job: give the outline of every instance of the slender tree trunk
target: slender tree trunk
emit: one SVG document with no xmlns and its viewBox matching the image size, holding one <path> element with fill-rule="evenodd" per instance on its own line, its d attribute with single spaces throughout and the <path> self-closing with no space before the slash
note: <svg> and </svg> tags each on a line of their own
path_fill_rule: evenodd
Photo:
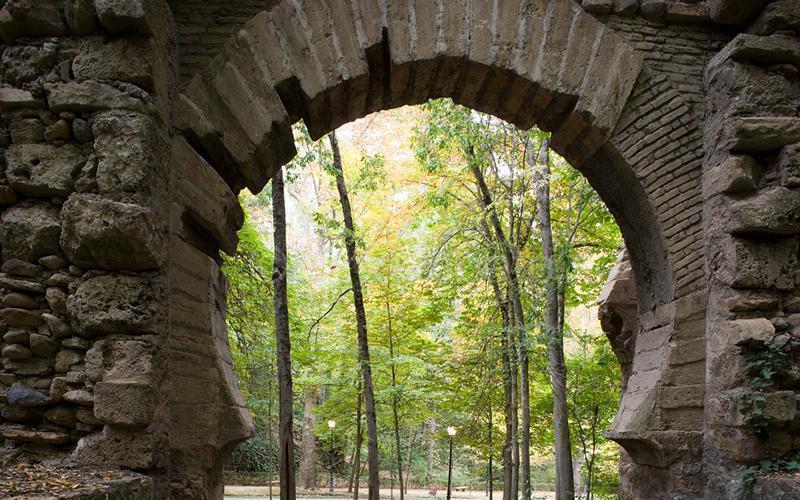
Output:
<svg viewBox="0 0 800 500">
<path fill-rule="evenodd" d="M 356 433 L 354 459 L 353 467 L 351 475 L 352 479 L 351 486 L 354 482 L 354 487 L 352 491 L 354 500 L 358 500 L 359 489 L 360 485 L 361 461 L 361 448 L 363 444 L 363 434 L 361 422 L 362 416 L 362 380 L 359 376 L 357 398 L 356 427 Z"/>
<path fill-rule="evenodd" d="M 393 392 L 392 405 L 395 443 L 397 463 L 397 467 L 398 479 L 400 487 L 400 500 L 404 500 L 403 464 L 399 424 L 400 425 L 398 408 L 399 402 L 397 391 L 397 368 L 394 359 L 394 338 L 393 334 L 391 309 L 387 295 L 385 302 L 385 306 L 387 314 L 389 345 L 391 364 L 391 380 Z"/>
<path fill-rule="evenodd" d="M 492 431 L 493 425 L 492 408 L 491 403 L 488 406 L 488 446 L 489 450 L 488 471 L 488 492 L 489 500 L 493 500 L 493 456 L 492 452 L 493 446 Z"/>
<path fill-rule="evenodd" d="M 546 298 L 545 325 L 548 342 L 548 359 L 553 395 L 554 434 L 556 457 L 556 495 L 558 500 L 574 499 L 574 487 L 570 437 L 568 422 L 568 413 L 566 383 L 567 376 L 563 348 L 563 331 L 561 327 L 558 282 L 550 214 L 550 191 L 549 141 L 545 139 L 541 142 L 538 160 L 540 177 L 537 188 L 537 196 L 539 203 L 539 222 L 541 233 L 541 243 L 546 269 Z M 531 151 L 529 155 L 529 161 L 534 162 Z"/>
<path fill-rule="evenodd" d="M 272 196 L 274 227 L 274 256 L 273 277 L 275 326 L 276 334 L 280 416 L 279 422 L 280 453 L 279 458 L 280 480 L 280 499 L 285 500 L 295 500 L 295 494 L 293 425 L 293 397 L 287 289 L 286 212 L 285 207 L 283 173 L 281 169 L 272 180 Z"/>
<path fill-rule="evenodd" d="M 491 193 L 485 181 L 483 174 L 474 158 L 471 150 L 472 161 L 468 161 L 470 168 L 480 191 L 484 208 L 488 210 L 489 218 L 498 243 L 503 254 L 508 281 L 508 295 L 513 328 L 518 338 L 516 348 L 517 360 L 519 371 L 519 402 L 521 409 L 521 421 L 519 425 L 520 434 L 517 469 L 521 463 L 523 500 L 530 500 L 531 496 L 530 465 L 530 404 L 528 344 L 526 322 L 522 304 L 521 289 L 517 266 L 517 252 L 505 232 L 493 204 Z"/>
<path fill-rule="evenodd" d="M 414 433 L 411 440 L 408 452 L 408 457 L 406 462 L 405 481 L 405 494 L 407 494 L 409 486 L 411 464 L 413 456 L 413 452 L 418 436 L 419 432 L 419 428 L 417 428 Z"/>
<path fill-rule="evenodd" d="M 514 449 L 515 430 L 514 415 L 516 414 L 513 377 L 514 373 L 512 366 L 510 353 L 508 329 L 510 321 L 508 304 L 501 292 L 497 278 L 493 270 L 490 270 L 490 279 L 494 292 L 495 298 L 502 315 L 501 354 L 503 369 L 503 377 L 505 425 L 506 429 L 503 450 L 503 500 L 515 500 L 513 447 Z"/>
<path fill-rule="evenodd" d="M 318 388 L 315 386 L 309 386 L 304 392 L 304 411 L 302 439 L 300 453 L 300 462 L 298 472 L 298 483 L 301 488 L 308 490 L 314 490 L 318 488 L 316 473 L 317 458 L 316 447 L 316 436 L 314 431 L 315 421 L 314 410 L 316 406 L 318 394 Z"/>
<path fill-rule="evenodd" d="M 333 153 L 333 165 L 336 175 L 336 181 L 341 203 L 346 232 L 345 243 L 351 281 L 353 290 L 359 348 L 359 360 L 361 364 L 364 388 L 368 443 L 368 495 L 370 500 L 379 500 L 379 491 L 380 487 L 378 445 L 375 400 L 371 370 L 366 317 L 356 249 L 354 224 L 343 172 L 341 157 L 335 132 L 331 132 L 329 136 L 331 146 Z"/>
<path fill-rule="evenodd" d="M 428 432 L 427 460 L 426 479 L 427 487 L 430 488 L 433 478 L 432 479 L 435 447 L 435 441 L 436 423 L 435 418 L 430 418 L 428 425 L 429 425 Z"/>
</svg>

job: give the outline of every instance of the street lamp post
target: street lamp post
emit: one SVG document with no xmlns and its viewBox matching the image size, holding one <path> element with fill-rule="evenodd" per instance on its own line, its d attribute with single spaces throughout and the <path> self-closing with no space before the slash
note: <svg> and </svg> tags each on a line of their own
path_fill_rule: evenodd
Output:
<svg viewBox="0 0 800 500">
<path fill-rule="evenodd" d="M 456 433 L 456 429 L 452 426 L 447 428 L 447 432 L 449 436 L 449 458 L 448 473 L 447 494 L 446 498 L 449 500 L 451 499 L 451 484 L 452 474 L 453 452 L 453 437 Z"/>
<path fill-rule="evenodd" d="M 335 428 L 336 422 L 333 420 L 328 420 L 327 424 L 330 430 L 330 439 L 329 462 L 329 492 L 334 493 L 334 483 L 333 460 L 333 429 Z"/>
</svg>

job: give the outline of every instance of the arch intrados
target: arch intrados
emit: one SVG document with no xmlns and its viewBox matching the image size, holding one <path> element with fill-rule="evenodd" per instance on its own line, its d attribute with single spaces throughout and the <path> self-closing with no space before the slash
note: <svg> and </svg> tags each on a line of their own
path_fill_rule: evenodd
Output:
<svg viewBox="0 0 800 500">
<path fill-rule="evenodd" d="M 544 6 L 540 47 L 531 71 L 520 71 L 520 40 L 528 35 L 522 21 L 515 23 L 515 45 L 504 58 L 501 53 L 503 46 L 496 44 L 488 57 L 456 43 L 420 39 L 420 26 L 414 44 L 436 46 L 426 54 L 396 49 L 407 34 L 396 36 L 386 21 L 386 8 L 376 0 L 328 0 L 318 5 L 348 3 L 353 9 L 350 20 L 331 17 L 330 7 L 316 9 L 309 4 L 298 9 L 291 0 L 285 0 L 270 10 L 260 13 L 232 38 L 223 52 L 204 71 L 194 77 L 178 100 L 174 111 L 178 127 L 192 147 L 215 168 L 235 193 L 247 186 L 255 193 L 296 154 L 290 125 L 302 119 L 315 140 L 342 125 L 374 112 L 446 97 L 475 110 L 491 114 L 525 130 L 535 125 L 553 133 L 552 148 L 585 175 L 617 220 L 629 249 L 636 281 L 641 311 L 673 299 L 673 281 L 665 244 L 652 202 L 631 167 L 609 140 L 641 68 L 641 61 L 632 50 L 570 1 L 552 0 L 533 2 Z M 332 43 L 330 47 L 315 47 L 313 37 L 303 32 L 314 19 L 304 11 L 327 11 Z M 369 8 L 383 10 L 381 23 L 367 27 L 361 14 Z M 342 55 L 343 31 L 348 31 L 356 54 Z M 592 44 L 577 39 L 576 29 L 594 29 Z M 280 33 L 277 43 L 266 49 L 271 28 Z M 552 73 L 541 69 L 549 61 L 560 69 Z M 494 26 L 489 42 L 503 35 L 500 28 Z M 587 67 L 582 71 L 573 67 L 583 61 Z M 335 61 L 329 57 L 332 51 L 341 56 Z"/>
</svg>

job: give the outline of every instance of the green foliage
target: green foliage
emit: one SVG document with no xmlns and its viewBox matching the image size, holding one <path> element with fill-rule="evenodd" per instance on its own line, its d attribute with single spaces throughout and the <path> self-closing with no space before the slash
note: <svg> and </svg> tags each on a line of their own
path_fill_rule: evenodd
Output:
<svg viewBox="0 0 800 500">
<path fill-rule="evenodd" d="M 774 385 L 776 376 L 783 374 L 789 368 L 790 358 L 777 344 L 770 342 L 765 342 L 753 348 L 746 348 L 746 360 L 745 367 L 750 377 L 749 386 L 740 396 L 738 402 L 738 409 L 742 414 L 746 423 L 750 426 L 759 437 L 766 438 L 768 433 L 769 423 L 764 413 L 763 408 L 766 401 L 765 392 L 771 389 Z"/>
</svg>

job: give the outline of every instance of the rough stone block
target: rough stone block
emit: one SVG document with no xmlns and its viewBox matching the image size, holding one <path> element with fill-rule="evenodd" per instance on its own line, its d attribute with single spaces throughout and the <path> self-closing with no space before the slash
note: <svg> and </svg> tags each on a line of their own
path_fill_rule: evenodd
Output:
<svg viewBox="0 0 800 500">
<path fill-rule="evenodd" d="M 22 108 L 39 108 L 44 106 L 43 101 L 33 97 L 30 91 L 9 87 L 0 87 L 0 110 L 10 110 Z"/>
<path fill-rule="evenodd" d="M 761 9 L 769 0 L 708 0 L 708 5 L 711 17 L 714 22 L 725 24 L 745 24 L 758 14 Z"/>
<path fill-rule="evenodd" d="M 96 417 L 104 423 L 116 425 L 144 427 L 152 421 L 155 408 L 155 390 L 153 386 L 148 384 L 121 382 L 97 382 L 94 389 L 95 401 L 94 412 Z"/>
<path fill-rule="evenodd" d="M 676 387 L 662 387 L 659 401 L 662 408 L 670 409 L 685 408 L 702 408 L 705 394 L 705 384 L 699 384 L 697 385 L 692 385 Z"/>
<path fill-rule="evenodd" d="M 744 155 L 742 156 L 732 156 L 728 158 L 721 163 L 704 174 L 704 196 L 707 198 L 720 194 L 736 194 L 752 192 L 756 189 L 756 182 L 758 171 L 758 166 L 752 157 Z"/>
<path fill-rule="evenodd" d="M 135 33 L 156 35 L 170 29 L 172 18 L 169 8 L 164 0 L 94 0 L 96 12 L 102 27 L 111 33 Z"/>
<path fill-rule="evenodd" d="M 67 303 L 69 313 L 73 320 L 73 325 L 80 334 L 91 336 L 110 334 L 156 334 L 164 332 L 166 319 L 166 299 L 164 287 L 158 280 L 132 276 L 119 276 L 105 275 L 88 280 L 81 284 L 75 293 L 70 296 Z"/>
<path fill-rule="evenodd" d="M 93 0 L 66 0 L 64 7 L 64 16 L 68 27 L 72 33 L 81 36 L 85 36 L 94 32 L 98 25 L 95 9 L 93 4 Z"/>
<path fill-rule="evenodd" d="M 61 236 L 61 244 L 70 261 L 86 268 L 141 270 L 156 269 L 162 265 L 164 257 L 164 237 L 165 229 L 151 209 L 138 205 L 113 201 L 93 195 L 73 194 L 62 207 L 63 232 Z"/>
<path fill-rule="evenodd" d="M 92 129 L 95 139 L 95 152 L 98 158 L 96 180 L 101 193 L 108 195 L 124 193 L 149 193 L 165 189 L 165 180 L 161 174 L 163 170 L 162 159 L 169 147 L 162 138 L 154 121 L 147 116 L 136 112 L 115 110 L 99 113 L 95 118 Z"/>
<path fill-rule="evenodd" d="M 87 80 L 81 82 L 73 81 L 62 83 L 52 83 L 44 85 L 49 107 L 54 111 L 89 112 L 110 109 L 128 109 L 146 113 L 155 111 L 155 107 L 148 93 L 132 84 L 117 82 L 113 83 L 103 83 L 93 80 Z"/>
<path fill-rule="evenodd" d="M 42 144 L 25 144 L 10 146 L 6 154 L 6 175 L 12 188 L 17 192 L 27 196 L 36 197 L 66 197 L 72 192 L 73 178 L 85 163 L 86 157 L 79 147 L 69 144 L 59 147 Z"/>
<path fill-rule="evenodd" d="M 80 439 L 71 456 L 79 464 L 115 465 L 140 470 L 152 469 L 160 466 L 163 456 L 161 452 L 162 440 L 158 434 L 137 430 L 113 427 L 106 424 L 101 433 L 91 434 Z"/>
<path fill-rule="evenodd" d="M 742 319 L 729 321 L 715 322 L 709 330 L 708 349 L 710 355 L 715 356 L 724 353 L 734 353 L 738 355 L 740 346 L 747 344 L 762 344 L 771 340 L 775 334 L 775 327 L 767 318 L 753 318 L 751 319 Z"/>
<path fill-rule="evenodd" d="M 609 14 L 611 13 L 614 4 L 614 0 L 582 0 L 581 4 L 585 11 L 590 13 L 602 15 Z"/>
<path fill-rule="evenodd" d="M 722 126 L 718 141 L 719 147 L 724 147 L 731 152 L 752 153 L 777 151 L 787 145 L 800 142 L 800 118 L 790 117 L 755 117 L 741 118 L 737 117 L 726 120 Z"/>
<path fill-rule="evenodd" d="M 70 435 L 65 433 L 45 431 L 38 431 L 4 425 L 0 427 L 0 433 L 2 433 L 3 437 L 11 441 L 26 443 L 33 443 L 51 445 L 61 445 L 67 443 L 71 440 Z"/>
<path fill-rule="evenodd" d="M 760 192 L 757 196 L 745 199 L 735 203 L 730 209 L 729 232 L 737 236 L 792 235 L 800 232 L 800 192 L 784 188 L 775 188 L 764 192 Z"/>
<path fill-rule="evenodd" d="M 785 147 L 781 152 L 778 159 L 777 167 L 782 185 L 789 188 L 796 188 L 800 187 L 800 144 L 794 144 Z"/>
<path fill-rule="evenodd" d="M 639 0 L 614 0 L 613 5 L 613 13 L 622 16 L 633 16 L 638 11 L 639 7 Z"/>
<path fill-rule="evenodd" d="M 72 69 L 75 76 L 78 80 L 116 80 L 133 84 L 151 92 L 155 91 L 160 80 L 172 78 L 169 74 L 171 68 L 164 60 L 164 56 L 153 38 L 129 38 L 106 40 L 101 37 L 93 37 L 87 39 L 82 43 L 80 51 L 73 60 Z"/>
<path fill-rule="evenodd" d="M 723 252 L 718 261 L 714 263 L 713 270 L 717 277 L 723 282 L 735 288 L 753 288 L 789 290 L 795 288 L 795 278 L 794 274 L 797 264 L 798 241 L 792 238 L 749 240 L 733 237 L 721 244 Z"/>
<path fill-rule="evenodd" d="M 5 395 L 8 404 L 24 407 L 36 407 L 45 405 L 49 403 L 49 397 L 46 395 L 20 382 L 16 382 L 7 389 Z"/>
<path fill-rule="evenodd" d="M 7 0 L 0 11 L 0 34 L 7 45 L 11 44 L 19 37 L 60 36 L 65 34 L 65 26 L 60 13 L 59 3 L 54 0 Z"/>
<path fill-rule="evenodd" d="M 95 382 L 103 380 L 107 382 L 126 381 L 138 381 L 144 383 L 152 381 L 156 362 L 154 346 L 150 343 L 140 340 L 113 340 L 103 339 L 95 342 L 92 348 L 88 350 L 85 357 L 86 373 L 89 380 Z"/>
<path fill-rule="evenodd" d="M 58 210 L 41 205 L 36 205 L 28 207 L 13 207 L 4 211 L 0 220 L 0 246 L 2 246 L 2 259 L 15 258 L 29 262 L 33 262 L 44 256 L 60 252 L 59 239 L 61 232 Z"/>
<path fill-rule="evenodd" d="M 760 35 L 769 35 L 779 31 L 793 31 L 800 34 L 800 4 L 795 0 L 777 0 L 767 4 L 758 17 L 749 27 L 748 31 Z"/>
<path fill-rule="evenodd" d="M 244 216 L 237 197 L 212 167 L 192 148 L 183 139 L 178 139 L 172 143 L 174 185 L 178 200 L 189 213 L 191 218 L 214 238 L 222 250 L 230 255 L 235 251 L 238 240 L 236 232 L 243 224 Z"/>
</svg>

